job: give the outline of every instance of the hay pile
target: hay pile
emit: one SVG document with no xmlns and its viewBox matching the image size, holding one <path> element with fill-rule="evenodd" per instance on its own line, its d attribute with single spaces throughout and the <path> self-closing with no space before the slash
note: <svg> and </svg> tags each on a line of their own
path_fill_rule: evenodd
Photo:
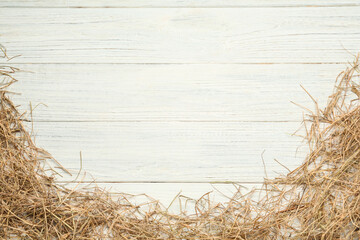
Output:
<svg viewBox="0 0 360 240">
<path fill-rule="evenodd" d="M 0 67 L 0 76 L 3 80 L 0 91 L 0 239 L 7 239 L 185 239 L 358 239 L 360 228 L 360 107 L 359 100 L 360 94 L 359 75 L 359 62 L 357 57 L 352 66 L 339 75 L 333 92 L 325 109 L 315 109 L 305 121 L 306 139 L 309 144 L 309 154 L 304 163 L 288 175 L 271 180 L 266 180 L 262 190 L 254 190 L 249 194 L 243 196 L 239 190 L 228 203 L 213 205 L 204 199 L 198 201 L 193 214 L 187 214 L 185 211 L 173 216 L 156 202 L 148 203 L 145 209 L 132 204 L 123 194 L 116 200 L 111 199 L 108 193 L 95 188 L 91 191 L 69 189 L 55 183 L 53 176 L 56 172 L 43 165 L 52 157 L 45 151 L 36 147 L 31 136 L 23 124 L 22 115 L 8 97 L 7 87 L 16 81 L 12 76 L 17 69 L 6 67 Z M 259 194 L 263 197 L 255 201 L 251 194 Z"/>
</svg>

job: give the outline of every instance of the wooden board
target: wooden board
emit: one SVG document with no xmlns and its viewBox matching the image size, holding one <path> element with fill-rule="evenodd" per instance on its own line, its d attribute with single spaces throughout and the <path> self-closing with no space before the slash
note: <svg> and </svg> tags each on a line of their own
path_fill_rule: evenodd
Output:
<svg viewBox="0 0 360 240">
<path fill-rule="evenodd" d="M 332 90 L 337 74 L 344 69 L 346 65 L 323 64 L 319 65 L 232 65 L 164 65 L 78 64 L 74 66 L 67 64 L 38 64 L 24 65 L 14 64 L 13 66 L 25 70 L 15 75 L 19 80 L 10 90 L 21 93 L 13 97 L 14 101 L 21 105 L 23 110 L 29 110 L 29 101 L 34 106 L 40 103 L 45 103 L 48 107 L 41 105 L 33 112 L 34 121 L 62 121 L 66 122 L 81 121 L 126 122 L 164 122 L 172 121 L 195 122 L 244 122 L 259 121 L 263 122 L 280 121 L 301 121 L 303 110 L 289 101 L 292 101 L 314 110 L 314 104 L 300 85 L 304 86 L 319 102 L 320 106 L 324 106 Z"/>
<path fill-rule="evenodd" d="M 157 122 L 37 122 L 34 126 L 38 146 L 46 148 L 66 168 L 73 173 L 72 177 L 64 175 L 59 181 L 70 181 L 74 179 L 79 169 L 80 163 L 80 150 L 82 154 L 82 162 L 83 170 L 89 174 L 85 180 L 95 180 L 99 182 L 231 182 L 262 182 L 265 175 L 262 154 L 264 159 L 268 176 L 273 177 L 280 173 L 288 173 L 286 169 L 273 160 L 275 158 L 290 169 L 294 169 L 303 162 L 306 155 L 306 145 L 301 143 L 301 138 L 290 135 L 299 127 L 299 123 L 289 122 Z"/>
<path fill-rule="evenodd" d="M 354 6 L 360 6 L 359 2 L 355 0 L 329 0 L 325 1 L 321 0 L 301 1 L 277 0 L 244 0 L 240 1 L 236 0 L 198 0 L 194 1 L 172 0 L 128 0 L 73 0 L 69 1 L 59 0 L 34 0 L 30 1 L 26 0 L 2 0 L 0 3 L 0 7 L 45 7 L 49 8 L 60 7 L 109 7 L 113 8 L 118 7 L 175 7 L 229 7 L 233 8 L 236 7 L 285 7 L 283 6 L 292 7 L 331 7 Z"/>
<path fill-rule="evenodd" d="M 149 8 L 22 8 L 16 9 L 0 8 L 0 27 L 1 31 L 0 42 L 8 48 L 11 55 L 22 54 L 21 58 L 13 59 L 15 63 L 121 63 L 181 64 L 218 63 L 283 63 L 287 64 L 300 63 L 343 63 L 352 58 L 349 52 L 356 54 L 359 48 L 360 6 L 333 8 L 304 8 L 300 7 L 262 8 Z"/>
</svg>

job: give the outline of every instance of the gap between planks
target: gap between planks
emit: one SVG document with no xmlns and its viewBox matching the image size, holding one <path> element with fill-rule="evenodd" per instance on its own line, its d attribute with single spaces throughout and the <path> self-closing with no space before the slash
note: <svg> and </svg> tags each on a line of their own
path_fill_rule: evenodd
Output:
<svg viewBox="0 0 360 240">
<path fill-rule="evenodd" d="M 105 9 L 109 8 L 118 9 L 201 9 L 212 9 L 241 8 L 327 8 L 350 7 L 356 7 L 360 6 L 360 4 L 341 4 L 337 5 L 305 5 L 293 6 L 289 5 L 279 6 L 238 6 L 234 5 L 224 6 L 193 6 L 191 7 L 183 6 L 131 6 L 133 7 L 119 6 L 106 7 L 96 6 L 92 7 L 90 6 L 86 7 L 82 6 L 54 6 L 56 7 L 46 6 L 41 7 L 35 6 L 0 6 L 2 8 L 25 9 L 67 9 L 71 8 L 82 9 Z"/>
<path fill-rule="evenodd" d="M 203 122 L 206 123 L 259 123 L 301 123 L 301 121 L 295 120 L 273 120 L 269 121 L 263 120 L 264 121 L 258 120 L 180 120 L 144 120 L 110 120 L 34 120 L 22 119 L 22 121 L 30 123 L 32 122 L 37 123 L 41 122 L 42 123 L 135 123 L 139 122 L 150 123 L 169 123 L 178 122 L 199 123 Z"/>
<path fill-rule="evenodd" d="M 63 184 L 72 183 L 91 184 L 91 183 L 98 184 L 149 184 L 169 184 L 173 183 L 180 184 L 184 183 L 185 184 L 236 184 L 240 184 L 238 185 L 245 184 L 263 184 L 263 182 L 259 181 L 238 181 L 240 182 L 234 181 L 150 181 L 100 181 L 93 180 L 95 181 L 54 181 L 57 183 Z"/>
<path fill-rule="evenodd" d="M 20 62 L 12 63 L 10 59 L 10 61 L 2 63 L 7 66 L 26 65 L 57 65 L 61 64 L 62 65 L 342 65 L 350 63 L 348 62 L 192 62 L 194 63 L 188 62 L 177 62 L 164 63 L 160 62 L 156 63 L 152 62 L 140 62 L 135 63 L 131 62 L 125 63 L 127 62 L 102 62 L 96 63 L 90 62 L 92 63 L 86 62 L 69 62 L 49 63 L 51 62 L 38 63 Z"/>
</svg>

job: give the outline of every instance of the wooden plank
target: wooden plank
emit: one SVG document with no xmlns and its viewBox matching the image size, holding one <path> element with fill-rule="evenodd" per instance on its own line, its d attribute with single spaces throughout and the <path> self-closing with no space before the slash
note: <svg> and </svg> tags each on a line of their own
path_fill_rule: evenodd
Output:
<svg viewBox="0 0 360 240">
<path fill-rule="evenodd" d="M 349 51 L 356 54 L 360 46 L 359 35 L 360 7 L 329 8 L 195 8 L 167 9 L 161 8 L 149 9 L 135 8 L 107 9 L 89 8 L 85 9 L 77 8 L 61 9 L 21 8 L 17 9 L 5 8 L 0 9 L 0 25 L 1 31 L 0 42 L 8 48 L 10 55 L 22 54 L 21 58 L 13 59 L 14 63 L 173 63 L 329 63 L 346 62 L 349 58 Z"/>
<path fill-rule="evenodd" d="M 164 0 L 109 0 L 105 1 L 101 0 L 73 0 L 69 1 L 61 0 L 34 0 L 30 1 L 26 0 L 2 0 L 0 3 L 0 7 L 45 7 L 49 8 L 60 7 L 134 7 L 286 7 L 322 7 L 354 6 L 358 6 L 359 2 L 355 0 L 348 0 L 344 1 L 334 0 L 329 0 L 325 1 L 319 0 L 304 1 L 274 0 L 270 1 L 266 0 L 244 0 L 240 1 L 234 0 L 200 0 L 194 1 L 172 0 L 162 1 Z"/>
<path fill-rule="evenodd" d="M 304 159 L 306 148 L 299 137 L 289 136 L 299 127 L 299 123 L 287 122 L 274 123 L 270 122 L 157 122 L 66 122 L 39 122 L 35 124 L 37 145 L 46 149 L 74 175 L 57 179 L 61 181 L 69 181 L 74 179 L 78 172 L 80 164 L 79 154 L 82 150 L 82 162 L 83 170 L 87 172 L 90 180 L 94 179 L 99 182 L 225 182 L 229 181 L 244 182 L 262 182 L 265 175 L 262 160 L 262 152 L 266 150 L 263 155 L 269 177 L 277 176 L 277 172 L 284 173 L 288 171 L 273 160 L 275 158 L 291 169 L 297 167 Z"/>
<path fill-rule="evenodd" d="M 115 199 L 120 199 L 125 196 L 131 203 L 140 204 L 157 200 L 166 208 L 170 206 L 170 210 L 175 212 L 179 210 L 181 205 L 183 210 L 187 199 L 187 211 L 193 211 L 194 202 L 189 199 L 197 200 L 201 198 L 204 194 L 209 193 L 209 198 L 213 204 L 220 203 L 226 203 L 236 192 L 239 187 L 243 195 L 254 189 L 261 189 L 261 184 L 242 184 L 238 186 L 231 184 L 219 184 L 197 183 L 110 183 L 98 183 L 97 186 L 111 192 Z M 66 187 L 79 190 L 90 190 L 96 185 L 92 184 L 67 184 Z M 181 202 L 172 200 L 179 194 Z M 145 193 L 148 197 L 144 196 Z"/>
<path fill-rule="evenodd" d="M 20 80 L 10 89 L 21 94 L 13 96 L 15 103 L 20 104 L 22 110 L 29 110 L 29 101 L 35 106 L 40 103 L 45 103 L 48 107 L 40 106 L 35 109 L 33 116 L 35 121 L 116 121 L 120 122 L 143 121 L 189 121 L 202 122 L 231 121 L 235 122 L 248 121 L 301 121 L 303 110 L 289 101 L 293 101 L 310 109 L 314 109 L 312 101 L 299 85 L 304 85 L 322 107 L 326 102 L 327 97 L 331 94 L 336 75 L 347 66 L 330 64 L 314 65 L 174 65 L 133 65 L 79 64 L 74 66 L 66 64 L 43 64 L 22 65 L 14 64 L 13 66 L 25 70 L 14 75 Z"/>
</svg>

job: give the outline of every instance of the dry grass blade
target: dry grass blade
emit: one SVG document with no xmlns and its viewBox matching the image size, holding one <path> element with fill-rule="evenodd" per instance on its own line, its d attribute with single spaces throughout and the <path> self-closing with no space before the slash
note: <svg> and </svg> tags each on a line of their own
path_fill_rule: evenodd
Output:
<svg viewBox="0 0 360 240">
<path fill-rule="evenodd" d="M 287 176 L 265 181 L 263 190 L 254 190 L 244 196 L 239 190 L 227 203 L 214 205 L 206 194 L 195 203 L 195 208 L 192 215 L 184 211 L 177 214 L 171 214 L 156 201 L 152 201 L 143 205 L 133 205 L 124 193 L 117 200 L 113 200 L 108 192 L 95 188 L 90 191 L 71 189 L 56 184 L 53 177 L 44 167 L 44 163 L 52 158 L 47 152 L 36 147 L 22 121 L 22 115 L 8 97 L 7 87 L 16 81 L 13 75 L 18 69 L 0 66 L 0 76 L 2 80 L 0 93 L 0 239 L 7 239 L 186 239 L 314 239 L 358 239 L 360 228 L 360 109 L 359 98 L 360 94 L 359 71 L 359 62 L 357 57 L 354 64 L 339 75 L 334 90 L 325 109 L 317 109 L 305 122 L 310 151 L 303 164 L 291 172 Z M 252 196 L 256 193 L 265 196 L 256 202 Z"/>
</svg>

